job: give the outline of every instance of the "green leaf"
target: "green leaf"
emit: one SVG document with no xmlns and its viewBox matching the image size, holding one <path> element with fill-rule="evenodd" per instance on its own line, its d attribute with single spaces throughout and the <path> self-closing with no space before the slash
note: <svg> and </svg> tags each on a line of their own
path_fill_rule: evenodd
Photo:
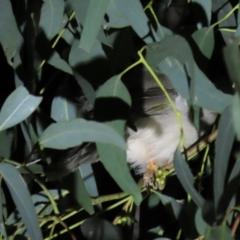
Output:
<svg viewBox="0 0 240 240">
<path fill-rule="evenodd" d="M 121 28 L 129 26 L 130 24 L 129 22 L 125 17 L 119 10 L 116 5 L 115 1 L 114 0 L 110 0 L 109 4 L 108 5 L 106 13 L 107 13 L 109 20 L 108 24 L 107 22 L 107 27 L 110 28 Z"/>
<path fill-rule="evenodd" d="M 126 149 L 126 145 L 122 137 L 120 137 L 118 133 L 111 128 L 102 123 L 100 123 L 93 121 L 87 121 L 83 119 L 76 119 L 66 122 L 60 122 L 51 124 L 43 133 L 40 138 L 39 142 L 43 147 L 47 148 L 62 149 L 66 149 L 72 147 L 77 146 L 85 142 L 97 142 L 108 143 L 116 146 L 124 150 Z"/>
<path fill-rule="evenodd" d="M 104 15 L 107 9 L 108 4 L 110 0 L 90 0 L 87 12 L 81 37 L 79 47 L 83 49 L 87 52 L 90 52 L 91 48 L 92 48 L 100 28 L 104 18 Z"/>
<path fill-rule="evenodd" d="M 64 183 L 64 184 L 69 191 L 70 193 L 73 197 L 78 203 L 81 206 L 90 214 L 94 214 L 94 208 L 93 208 L 91 199 L 85 185 L 80 172 L 80 169 L 77 169 L 77 170 L 70 174 L 66 177 L 63 179 Z"/>
<path fill-rule="evenodd" d="M 130 173 L 129 168 L 126 161 L 126 152 L 112 145 L 100 143 L 97 143 L 97 148 L 101 161 L 106 169 L 112 177 L 124 191 L 132 195 L 137 205 L 139 205 L 142 199 L 140 190 L 133 179 Z M 129 106 L 131 103 L 131 99 L 129 93 L 124 85 L 121 80 L 119 76 L 114 76 L 102 85 L 98 90 L 96 94 L 98 100 L 100 101 L 101 99 L 108 98 L 108 106 L 105 105 L 105 113 L 104 109 L 100 108 L 99 112 L 100 111 L 107 115 L 112 110 L 116 112 L 112 113 L 117 115 L 119 106 L 115 100 L 119 99 L 126 103 Z M 115 129 L 123 138 L 125 134 L 125 120 L 113 120 L 106 123 L 108 125 Z M 98 110 L 99 106 L 96 107 Z"/>
<path fill-rule="evenodd" d="M 214 200 L 215 208 L 216 212 L 221 210 L 219 205 L 220 199 L 222 196 L 225 190 L 226 175 L 227 173 L 228 163 L 234 140 L 235 136 L 235 134 L 233 126 L 232 113 L 231 115 L 232 107 L 230 106 L 225 109 L 225 110 L 221 116 L 218 128 L 218 133 L 216 141 L 216 148 L 215 150 L 216 152 L 214 160 Z"/>
<path fill-rule="evenodd" d="M 13 66 L 12 62 L 11 61 L 14 56 L 15 55 L 20 43 L 21 36 L 18 30 L 18 28 L 13 12 L 10 0 L 1 0 L 0 3 L 1 14 L 0 15 L 0 42 L 2 46 L 5 55 L 7 59 L 9 65 Z"/>
<path fill-rule="evenodd" d="M 169 36 L 173 35 L 173 32 L 169 29 L 161 25 L 158 25 L 157 28 L 157 35 L 159 36 L 159 40 L 157 41 L 160 41 L 167 36 Z"/>
<path fill-rule="evenodd" d="M 189 64 L 189 68 L 190 76 L 194 76 L 194 60 L 192 52 L 190 47 L 187 41 L 182 37 L 178 35 L 175 35 L 171 36 L 166 36 L 163 40 L 159 42 L 155 42 L 147 45 L 146 50 L 146 59 L 148 63 L 151 67 L 156 68 L 161 61 L 170 56 L 175 58 L 182 64 L 188 63 Z"/>
<path fill-rule="evenodd" d="M 223 53 L 225 63 L 228 73 L 229 76 L 232 82 L 235 83 L 236 90 L 240 95 L 240 73 L 239 69 L 240 63 L 240 58 L 239 54 L 240 54 L 239 48 L 238 41 L 233 41 L 225 47 L 224 46 Z"/>
<path fill-rule="evenodd" d="M 93 169 L 91 164 L 85 163 L 86 164 L 82 164 L 79 166 L 79 170 L 81 173 L 81 175 L 84 181 L 84 183 L 88 192 L 90 196 L 95 197 L 99 196 L 96 180 Z"/>
<path fill-rule="evenodd" d="M 168 209 L 169 209 L 170 213 L 171 213 L 176 217 L 174 218 L 179 219 L 180 214 L 183 207 L 183 203 L 185 202 L 180 203 L 178 202 L 173 198 L 158 192 L 155 192 L 155 193 L 160 199 L 163 205 Z"/>
<path fill-rule="evenodd" d="M 204 240 L 232 240 L 236 239 L 231 235 L 231 232 L 229 228 L 224 224 L 222 224 L 222 225 L 216 228 L 216 227 L 214 228 L 208 227 L 204 235 Z"/>
<path fill-rule="evenodd" d="M 214 39 L 214 35 L 213 28 L 210 27 L 210 28 L 205 27 L 195 31 L 192 35 L 192 37 L 198 46 L 203 55 L 209 59 L 211 58 L 213 51 L 215 43 Z"/>
<path fill-rule="evenodd" d="M 4 131 L 0 132 L 0 156 L 9 159 L 12 153 L 15 149 L 13 148 L 14 144 L 15 134 L 15 129 L 13 128 L 14 129 L 9 129 L 6 131 Z M 2 144 L 3 143 L 5 144 Z"/>
<path fill-rule="evenodd" d="M 178 60 L 173 57 L 170 56 L 161 61 L 159 65 L 158 65 L 161 71 L 162 72 L 169 78 L 173 86 L 177 91 L 179 93 L 186 99 L 189 101 L 190 100 L 190 96 L 188 82 L 188 77 L 185 70 L 183 66 Z"/>
<path fill-rule="evenodd" d="M 71 9 L 71 10 L 76 12 L 76 16 L 78 21 L 83 25 L 84 24 L 84 20 L 85 20 L 88 8 L 89 2 L 91 1 L 87 0 L 84 1 L 80 0 L 67 0 L 67 3 Z"/>
<path fill-rule="evenodd" d="M 77 118 L 77 111 L 78 113 L 77 105 L 66 97 L 67 96 L 55 96 L 52 103 L 51 110 L 51 118 L 55 120 L 56 122 L 63 121 L 68 121 Z"/>
<path fill-rule="evenodd" d="M 204 200 L 200 194 L 198 193 L 194 187 L 194 178 L 186 162 L 183 158 L 181 154 L 177 149 L 174 155 L 174 161 L 173 161 L 177 176 L 186 192 L 191 196 L 193 200 L 200 209 L 203 206 Z"/>
<path fill-rule="evenodd" d="M 0 188 L 0 233 L 3 235 L 4 239 L 8 240 L 7 232 L 5 226 L 5 222 L 3 217 L 4 215 L 3 210 L 4 212 L 4 208 L 3 204 L 6 204 L 6 200 L 4 194 L 2 190 L 2 188 Z"/>
<path fill-rule="evenodd" d="M 33 143 L 30 137 L 30 135 L 27 127 L 25 122 L 21 122 L 20 125 L 26 144 L 25 151 L 26 154 L 30 154 L 33 147 Z"/>
<path fill-rule="evenodd" d="M 233 8 L 232 2 L 229 2 L 229 0 L 220 0 L 216 1 L 213 1 L 213 10 L 216 11 L 217 15 L 217 20 L 220 20 L 226 16 Z M 235 14 L 234 13 L 230 15 L 225 20 L 220 22 L 219 24 L 219 28 L 230 28 L 235 29 L 237 25 Z M 228 44 L 230 39 L 231 39 L 234 37 L 235 33 L 233 32 L 220 31 L 224 40 L 226 44 Z"/>
<path fill-rule="evenodd" d="M 233 99 L 232 110 L 233 122 L 236 134 L 238 140 L 240 140 L 240 126 L 239 122 L 240 118 L 240 99 L 239 94 L 235 94 L 234 98 Z"/>
<path fill-rule="evenodd" d="M 123 0 L 114 0 L 116 5 L 119 10 L 125 17 L 129 22 L 134 30 L 138 35 L 141 38 L 147 43 L 149 43 L 153 42 L 153 38 L 149 36 L 150 31 L 149 24 L 149 20 L 146 15 L 140 2 L 141 1 Z M 151 29 L 155 37 L 157 35 L 156 34 L 153 28 Z M 157 42 L 160 39 L 156 39 Z"/>
<path fill-rule="evenodd" d="M 54 67 L 64 72 L 71 74 L 73 74 L 71 67 L 69 66 L 67 62 L 62 59 L 61 58 L 59 54 L 55 51 L 48 60 L 48 63 Z"/>
<path fill-rule="evenodd" d="M 64 12 L 64 1 L 62 0 L 44 0 L 44 2 L 42 6 L 41 11 L 39 26 L 44 32 L 47 38 L 50 40 L 57 34 L 61 31 L 62 27 Z"/>
<path fill-rule="evenodd" d="M 93 105 L 94 105 L 95 99 L 95 92 L 93 88 L 90 83 L 86 80 L 80 75 L 75 71 L 74 72 L 74 76 L 77 82 L 81 88 L 88 101 Z"/>
<path fill-rule="evenodd" d="M 200 208 L 199 207 L 195 215 L 195 225 L 199 234 L 200 235 L 204 235 L 204 234 L 206 231 L 207 226 L 208 226 L 206 222 L 204 220 L 202 216 L 202 212 Z"/>
<path fill-rule="evenodd" d="M 207 77 L 199 68 L 199 67 L 195 65 L 195 86 L 194 93 L 195 95 L 193 104 L 213 111 L 215 112 L 222 113 L 225 109 L 227 107 L 232 104 L 233 99 L 232 95 L 226 94 L 216 88 Z"/>
<path fill-rule="evenodd" d="M 88 53 L 82 49 L 81 50 L 78 46 L 78 40 L 76 39 L 74 39 L 69 55 L 69 63 L 72 68 L 76 67 L 81 64 L 85 64 L 89 63 L 89 62 L 99 58 L 106 58 L 106 55 L 104 51 L 103 50 L 101 43 L 97 40 L 95 41 L 93 46 L 92 47 L 90 52 Z"/>
<path fill-rule="evenodd" d="M 72 45 L 73 39 L 74 41 L 74 36 L 72 32 L 68 29 L 65 29 L 65 30 L 61 37 L 70 45 Z"/>
<path fill-rule="evenodd" d="M 32 95 L 29 94 L 25 87 L 20 86 L 10 94 L 4 103 L 0 113 L 0 131 L 11 127 L 19 123 L 24 120 L 33 113 L 42 100 L 42 97 L 36 97 Z"/>
<path fill-rule="evenodd" d="M 201 21 L 202 19 L 201 23 L 206 23 L 207 26 L 209 26 L 211 22 L 212 10 L 212 1 L 206 0 L 192 0 L 193 5 L 194 9 L 193 8 L 194 12 L 195 16 L 197 16 Z"/>
<path fill-rule="evenodd" d="M 22 219 L 26 226 L 29 237 L 32 239 L 40 240 L 43 239 L 41 231 L 40 231 L 38 219 L 32 202 L 31 197 L 26 187 L 26 185 L 24 181 L 21 176 L 16 169 L 16 168 L 9 164 L 4 163 L 0 163 L 0 172 L 3 177 L 4 181 L 5 181 L 10 192 L 13 200 L 22 218 Z"/>
</svg>

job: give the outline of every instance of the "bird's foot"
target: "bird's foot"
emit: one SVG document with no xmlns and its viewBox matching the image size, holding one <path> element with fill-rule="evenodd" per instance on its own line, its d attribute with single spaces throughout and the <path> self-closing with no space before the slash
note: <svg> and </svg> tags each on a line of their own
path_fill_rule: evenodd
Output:
<svg viewBox="0 0 240 240">
<path fill-rule="evenodd" d="M 166 182 L 166 171 L 158 167 L 158 166 L 155 161 L 149 161 L 146 172 L 145 173 L 143 177 L 144 181 L 144 185 L 148 188 L 149 187 L 151 187 L 155 189 L 163 190 L 165 186 Z"/>
</svg>

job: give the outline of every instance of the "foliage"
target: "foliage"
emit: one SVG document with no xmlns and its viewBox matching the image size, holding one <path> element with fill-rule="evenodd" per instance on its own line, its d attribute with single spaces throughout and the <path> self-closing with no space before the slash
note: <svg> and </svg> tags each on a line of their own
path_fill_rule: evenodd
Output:
<svg viewBox="0 0 240 240">
<path fill-rule="evenodd" d="M 240 153 L 238 148 L 240 137 L 240 58 L 239 51 L 240 19 L 239 2 L 232 0 L 193 0 L 183 1 L 179 4 L 169 0 L 153 1 L 113 0 L 68 0 L 20 1 L 0 0 L 0 41 L 2 48 L 0 55 L 2 78 L 0 82 L 0 158 L 1 189 L 0 206 L 0 239 L 24 238 L 39 239 L 69 238 L 74 239 L 136 239 L 135 233 L 139 230 L 139 239 L 238 239 L 240 234 L 238 226 L 240 216 L 239 199 Z M 125 119 L 112 117 L 121 110 L 114 100 L 118 99 L 122 105 L 131 108 L 131 96 L 122 81 L 129 71 L 143 65 L 148 70 L 160 87 L 164 89 L 154 70 L 158 69 L 168 76 L 178 92 L 187 99 L 192 111 L 194 123 L 199 129 L 200 109 L 205 108 L 219 114 L 219 118 L 210 131 L 205 134 L 196 145 L 185 151 L 183 155 L 177 150 L 174 157 L 174 167 L 169 171 L 163 171 L 163 181 L 167 183 L 163 191 L 144 188 L 141 178 L 138 183 L 126 162 L 126 145 L 124 139 Z M 77 170 L 58 180 L 50 182 L 45 178 L 60 174 L 55 168 L 54 156 L 67 148 L 74 147 L 87 142 L 95 142 L 101 161 L 96 167 L 86 164 L 79 166 Z M 81 94 L 95 107 L 94 111 L 106 119 L 85 120 L 81 114 L 81 102 L 76 100 Z M 106 102 L 111 105 L 112 112 L 110 117 Z M 48 172 L 48 166 L 52 166 L 52 172 Z"/>
</svg>

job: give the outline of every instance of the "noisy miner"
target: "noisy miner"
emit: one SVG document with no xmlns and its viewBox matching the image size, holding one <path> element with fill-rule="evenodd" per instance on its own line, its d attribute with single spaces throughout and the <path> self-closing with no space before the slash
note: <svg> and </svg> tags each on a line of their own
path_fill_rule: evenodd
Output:
<svg viewBox="0 0 240 240">
<path fill-rule="evenodd" d="M 146 185 L 150 185 L 156 188 L 162 188 L 156 181 L 158 169 L 166 169 L 172 164 L 174 153 L 180 143 L 180 149 L 186 148 L 195 143 L 199 139 L 199 134 L 193 124 L 190 117 L 188 103 L 173 87 L 168 77 L 161 73 L 154 71 L 168 93 L 177 110 L 181 113 L 181 119 L 184 138 L 186 140 L 180 142 L 181 134 L 180 133 L 180 126 L 175 113 L 167 98 L 152 76 L 147 70 L 141 71 L 133 71 L 124 81 L 131 95 L 132 101 L 132 107 L 130 113 L 130 119 L 132 120 L 134 127 L 126 126 L 127 155 L 126 160 L 137 174 L 142 174 Z M 60 178 L 75 170 L 80 164 L 87 163 L 92 163 L 99 160 L 95 143 L 85 143 L 80 146 L 70 149 L 61 153 L 60 157 L 57 162 L 53 162 L 45 172 L 49 180 Z M 85 97 L 81 97 L 82 107 L 82 114 L 88 119 L 94 119 L 93 106 L 87 101 Z M 208 124 L 212 124 L 216 118 L 216 114 L 204 108 L 203 113 L 202 121 Z M 185 146 L 182 145 L 185 141 Z"/>
</svg>

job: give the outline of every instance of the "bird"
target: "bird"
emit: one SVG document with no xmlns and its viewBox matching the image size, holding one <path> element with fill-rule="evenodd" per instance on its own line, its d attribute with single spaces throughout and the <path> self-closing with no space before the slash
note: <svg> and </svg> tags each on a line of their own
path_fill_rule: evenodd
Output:
<svg viewBox="0 0 240 240">
<path fill-rule="evenodd" d="M 145 69 L 140 71 L 138 69 L 129 74 L 123 81 L 127 88 L 132 98 L 132 105 L 129 116 L 130 124 L 126 125 L 125 132 L 125 136 L 127 145 L 126 156 L 126 160 L 130 167 L 134 169 L 136 174 L 143 175 L 145 185 L 152 186 L 159 189 L 163 188 L 156 181 L 158 169 L 167 169 L 173 161 L 174 153 L 180 145 L 180 149 L 187 148 L 196 142 L 200 136 L 191 119 L 189 107 L 186 99 L 180 95 L 172 85 L 168 77 L 159 71 L 155 71 L 155 73 L 167 92 L 175 107 L 175 111 L 163 91 L 159 87 L 157 83 L 149 72 Z M 73 171 L 81 164 L 86 163 L 93 163 L 100 160 L 97 152 L 95 143 L 85 143 L 80 146 L 75 147 L 61 153 L 59 162 L 51 164 L 46 174 L 50 180 L 64 176 Z M 87 119 L 94 119 L 94 108 L 83 95 L 81 98 L 82 105 L 81 109 L 83 117 Z M 208 120 L 202 119 L 210 124 L 215 120 L 215 116 L 212 112 L 205 109 L 205 116 Z M 181 129 L 176 115 L 176 111 L 180 112 L 184 141 L 181 142 Z"/>
</svg>

